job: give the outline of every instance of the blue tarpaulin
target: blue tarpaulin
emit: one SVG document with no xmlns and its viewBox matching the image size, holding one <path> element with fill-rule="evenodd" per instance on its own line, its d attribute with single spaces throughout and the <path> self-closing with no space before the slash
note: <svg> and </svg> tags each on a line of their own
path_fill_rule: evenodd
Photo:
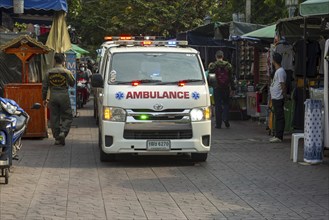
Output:
<svg viewBox="0 0 329 220">
<path fill-rule="evenodd" d="M 66 0 L 24 0 L 24 9 L 31 10 L 48 10 L 59 11 L 63 11 L 67 12 L 68 11 L 67 2 Z M 13 8 L 13 0 L 1 0 L 0 3 L 0 8 L 5 8 L 10 9 L 8 8 Z"/>
</svg>

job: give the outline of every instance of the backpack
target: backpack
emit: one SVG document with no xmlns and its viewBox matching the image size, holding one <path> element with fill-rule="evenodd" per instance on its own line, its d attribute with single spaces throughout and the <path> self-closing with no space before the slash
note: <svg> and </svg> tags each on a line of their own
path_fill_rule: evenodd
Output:
<svg viewBox="0 0 329 220">
<path fill-rule="evenodd" d="M 218 66 L 216 69 L 215 73 L 217 81 L 217 84 L 219 88 L 225 88 L 229 87 L 230 81 L 229 75 L 229 71 L 226 65 L 224 66 Z"/>
</svg>

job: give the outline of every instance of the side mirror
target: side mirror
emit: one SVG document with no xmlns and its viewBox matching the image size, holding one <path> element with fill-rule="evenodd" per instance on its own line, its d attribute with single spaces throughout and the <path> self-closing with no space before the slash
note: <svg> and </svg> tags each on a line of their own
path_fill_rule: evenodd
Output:
<svg viewBox="0 0 329 220">
<path fill-rule="evenodd" d="M 210 87 L 216 88 L 218 86 L 217 81 L 216 75 L 213 73 L 209 73 L 207 78 L 208 84 Z"/>
<path fill-rule="evenodd" d="M 92 87 L 97 88 L 103 88 L 104 81 L 102 75 L 97 73 L 95 75 L 94 73 L 91 77 L 91 83 Z"/>
<path fill-rule="evenodd" d="M 41 104 L 39 103 L 34 103 L 31 108 L 32 109 L 40 109 L 41 108 Z"/>
</svg>

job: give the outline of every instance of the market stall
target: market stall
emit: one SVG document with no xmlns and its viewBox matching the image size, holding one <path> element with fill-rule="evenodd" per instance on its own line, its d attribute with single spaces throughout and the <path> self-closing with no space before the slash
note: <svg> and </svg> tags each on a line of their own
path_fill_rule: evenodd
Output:
<svg viewBox="0 0 329 220">
<path fill-rule="evenodd" d="M 321 30 L 327 33 L 326 38 L 327 36 L 326 42 L 324 37 L 322 40 L 322 45 L 325 47 L 322 47 L 321 55 L 320 72 L 322 69 L 323 77 L 323 88 L 324 92 L 323 93 L 324 115 L 324 147 L 329 148 L 329 102 L 328 92 L 329 82 L 329 41 L 329 0 L 309 0 L 300 4 L 300 13 L 304 18 L 304 24 L 306 24 L 309 17 L 321 17 Z M 306 33 L 307 24 L 304 27 L 304 37 Z"/>
<path fill-rule="evenodd" d="M 234 40 L 237 47 L 237 71 L 238 91 L 246 95 L 246 100 L 247 116 L 257 119 L 266 119 L 268 104 L 268 88 L 270 80 L 269 57 L 270 46 L 273 41 L 275 34 L 275 25 L 270 25 L 242 35 L 231 39 Z"/>
<path fill-rule="evenodd" d="M 5 36 L 5 41 L 0 43 L 1 49 L 0 56 L 4 62 L 0 62 L 0 77 L 0 90 L 5 96 L 13 99 L 30 114 L 31 118 L 25 137 L 48 137 L 47 128 L 46 109 L 42 108 L 37 111 L 29 112 L 32 103 L 37 102 L 42 103 L 41 90 L 41 82 L 44 74 L 52 65 L 52 59 L 53 53 L 49 51 L 53 48 L 45 45 L 49 32 L 52 32 L 53 39 L 61 39 L 62 35 L 58 35 L 56 30 L 51 31 L 50 27 L 45 25 L 52 25 L 53 29 L 58 29 L 52 18 L 60 17 L 67 12 L 67 4 L 66 0 L 55 0 L 51 1 L 37 0 L 22 0 L 18 1 L 8 0 L 0 0 L 0 17 L 1 25 L 6 29 L 5 33 L 0 33 L 2 37 Z M 6 63 L 11 63 L 10 67 Z M 50 54 L 48 58 L 46 54 Z M 16 66 L 12 65 L 16 62 Z M 9 77 L 12 75 L 16 77 Z"/>
<path fill-rule="evenodd" d="M 4 92 L 4 97 L 9 98 L 14 100 L 31 116 L 30 123 L 25 134 L 26 137 L 47 137 L 47 132 L 46 109 L 41 107 L 39 110 L 31 110 L 31 106 L 35 103 L 42 103 L 42 97 L 41 93 L 42 83 L 33 83 L 29 82 L 29 60 L 34 56 L 38 54 L 44 54 L 49 53 L 50 49 L 41 43 L 30 37 L 26 35 L 22 35 L 5 44 L 0 47 L 0 50 L 8 54 L 15 54 L 20 60 L 22 64 L 22 78 L 21 83 L 9 83 L 5 85 Z"/>
<path fill-rule="evenodd" d="M 287 98 L 285 101 L 284 111 L 285 119 L 285 126 L 284 131 L 288 133 L 293 131 L 292 122 L 293 113 L 294 107 L 294 103 L 291 99 L 292 89 L 292 83 L 293 79 L 292 75 L 293 69 L 293 53 L 292 46 L 287 43 L 284 39 L 278 40 L 276 33 L 276 24 L 274 24 L 269 26 L 244 35 L 243 36 L 247 37 L 252 37 L 268 42 L 264 46 L 264 50 L 260 53 L 258 57 L 259 61 L 255 68 L 258 73 L 259 80 L 257 86 L 265 89 L 262 91 L 256 91 L 256 94 L 262 94 L 260 101 L 256 105 L 258 112 L 256 112 L 258 116 L 266 119 L 268 127 L 267 127 L 269 134 L 274 134 L 275 132 L 274 114 L 270 97 L 269 90 L 271 79 L 274 73 L 272 66 L 271 59 L 273 53 L 276 52 L 282 55 L 282 61 L 281 66 L 285 69 L 287 76 L 286 82 L 287 90 Z M 250 94 L 254 95 L 253 93 Z"/>
<path fill-rule="evenodd" d="M 297 17 L 290 19 L 280 19 L 277 25 L 278 33 L 280 38 L 284 37 L 289 45 L 292 45 L 294 52 L 294 67 L 293 71 L 294 81 L 294 100 L 296 103 L 293 123 L 294 129 L 303 130 L 304 126 L 304 102 L 310 95 L 310 88 L 318 88 L 324 81 L 324 70 L 318 61 L 324 59 L 320 55 L 323 51 L 325 42 L 325 38 L 329 36 L 329 31 L 324 24 L 328 22 L 328 17 L 312 17 L 314 16 L 305 18 L 303 17 Z"/>
</svg>

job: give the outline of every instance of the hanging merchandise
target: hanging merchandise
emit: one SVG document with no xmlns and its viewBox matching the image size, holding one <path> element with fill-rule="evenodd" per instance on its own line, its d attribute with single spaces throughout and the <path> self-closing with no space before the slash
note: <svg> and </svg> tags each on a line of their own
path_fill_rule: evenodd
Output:
<svg viewBox="0 0 329 220">
<path fill-rule="evenodd" d="M 17 14 L 23 14 L 24 12 L 24 0 L 13 0 L 13 5 L 14 13 Z"/>
<path fill-rule="evenodd" d="M 318 41 L 310 40 L 309 39 L 306 43 L 307 51 L 307 56 L 306 65 L 307 63 L 306 76 L 309 77 L 316 77 L 318 73 L 317 69 L 320 56 L 320 46 Z"/>
<path fill-rule="evenodd" d="M 326 41 L 323 36 L 320 36 L 319 43 L 321 53 L 320 58 L 319 73 L 319 74 L 323 75 L 324 73 L 324 59 L 325 49 L 325 45 Z"/>
<path fill-rule="evenodd" d="M 306 40 L 306 52 L 307 56 L 306 61 L 306 77 L 316 77 L 318 73 L 317 68 L 318 61 L 320 57 L 319 55 L 320 53 L 320 45 L 318 41 L 310 40 Z M 303 76 L 303 62 L 304 64 L 303 49 L 304 41 L 305 40 L 301 39 L 295 42 L 293 47 L 295 54 L 295 75 L 298 76 Z"/>
<path fill-rule="evenodd" d="M 286 38 L 282 37 L 284 39 L 277 44 L 276 45 L 274 51 L 282 55 L 282 61 L 281 66 L 286 70 L 294 70 L 293 62 L 294 56 L 293 46 L 288 43 L 285 39 Z"/>
<path fill-rule="evenodd" d="M 323 135 L 322 112 L 322 100 L 317 100 L 307 99 L 305 102 L 305 112 L 304 139 L 304 161 L 308 163 L 318 163 L 322 162 L 323 156 Z"/>
<path fill-rule="evenodd" d="M 249 45 L 247 41 L 241 41 L 240 44 L 240 52 L 239 61 L 240 59 L 239 68 L 240 68 L 238 76 L 239 80 L 247 80 L 254 81 L 254 72 L 253 68 L 254 56 L 254 47 L 250 45 Z"/>
</svg>

